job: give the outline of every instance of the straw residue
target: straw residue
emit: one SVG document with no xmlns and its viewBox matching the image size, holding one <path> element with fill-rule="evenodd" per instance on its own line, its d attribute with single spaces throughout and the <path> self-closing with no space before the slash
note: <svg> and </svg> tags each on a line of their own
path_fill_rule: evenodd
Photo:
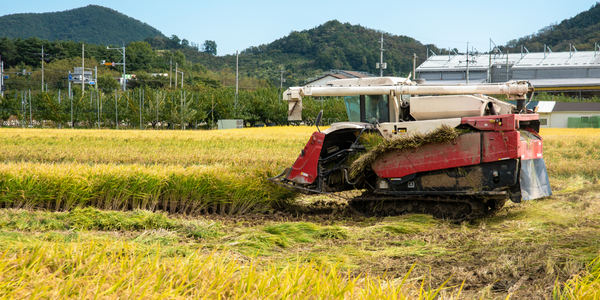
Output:
<svg viewBox="0 0 600 300">
<path fill-rule="evenodd" d="M 388 140 L 384 140 L 378 145 L 369 150 L 352 163 L 349 169 L 351 178 L 353 179 L 358 177 L 363 171 L 375 161 L 392 151 L 398 151 L 418 148 L 426 144 L 447 142 L 453 140 L 459 136 L 461 132 L 447 125 L 443 125 L 432 132 L 423 134 L 418 132 L 406 137 Z"/>
</svg>

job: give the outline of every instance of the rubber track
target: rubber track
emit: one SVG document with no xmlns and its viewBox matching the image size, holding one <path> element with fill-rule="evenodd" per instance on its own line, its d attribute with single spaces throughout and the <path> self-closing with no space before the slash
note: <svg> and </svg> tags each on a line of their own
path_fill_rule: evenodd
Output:
<svg viewBox="0 0 600 300">
<path fill-rule="evenodd" d="M 462 198 L 427 196 L 393 197 L 385 195 L 377 195 L 369 192 L 365 192 L 360 196 L 352 198 L 348 198 L 335 193 L 331 193 L 310 189 L 287 183 L 281 180 L 283 173 L 278 176 L 268 179 L 269 181 L 294 191 L 300 192 L 306 194 L 322 194 L 348 201 L 349 206 L 356 212 L 368 216 L 393 216 L 411 213 L 417 213 L 428 214 L 441 219 L 448 219 L 458 222 L 471 220 L 493 214 L 504 206 L 505 200 L 498 201 L 490 200 L 491 206 L 483 197 L 470 197 L 462 196 Z"/>
</svg>

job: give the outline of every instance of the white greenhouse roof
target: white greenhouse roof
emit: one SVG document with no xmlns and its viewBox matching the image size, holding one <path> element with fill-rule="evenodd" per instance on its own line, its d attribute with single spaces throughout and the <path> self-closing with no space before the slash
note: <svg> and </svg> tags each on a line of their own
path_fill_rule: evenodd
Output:
<svg viewBox="0 0 600 300">
<path fill-rule="evenodd" d="M 600 52 L 590 51 L 582 51 L 574 52 L 546 52 L 499 54 L 494 55 L 482 54 L 474 55 L 469 57 L 469 69 L 477 70 L 489 68 L 491 59 L 491 65 L 506 65 L 507 61 L 509 65 L 516 69 L 521 68 L 550 68 L 595 66 L 600 67 Z M 421 72 L 434 71 L 450 71 L 454 69 L 466 69 L 466 63 L 467 57 L 462 53 L 457 55 L 441 55 L 431 56 L 416 69 Z"/>
</svg>

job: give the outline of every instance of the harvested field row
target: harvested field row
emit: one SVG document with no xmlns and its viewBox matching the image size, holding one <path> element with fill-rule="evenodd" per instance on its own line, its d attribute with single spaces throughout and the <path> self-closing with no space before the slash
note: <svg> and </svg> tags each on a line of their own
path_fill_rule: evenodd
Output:
<svg viewBox="0 0 600 300">
<path fill-rule="evenodd" d="M 27 208 L 41 208 L 62 211 L 78 206 L 92 206 L 104 209 L 144 209 L 193 214 L 204 213 L 236 213 L 259 212 L 278 207 L 293 195 L 284 189 L 268 184 L 265 179 L 275 175 L 293 163 L 313 129 L 309 127 L 278 127 L 215 131 L 128 131 L 38 130 L 0 129 L 0 138 L 7 143 L 0 149 L 0 207 Z M 554 191 L 577 188 L 584 182 L 595 182 L 600 174 L 600 129 L 545 129 L 541 132 L 545 139 L 545 158 Z"/>
<path fill-rule="evenodd" d="M 267 173 L 260 170 L 248 170 L 245 175 L 234 172 L 228 167 L 216 164 L 211 166 L 159 166 L 97 164 L 93 165 L 65 163 L 61 164 L 27 163 L 0 163 L 0 207 L 9 208 L 41 209 L 65 211 L 78 207 L 90 206 L 110 210 L 128 210 L 139 209 L 196 215 L 210 213 L 242 214 L 249 212 L 265 212 L 290 197 L 292 193 L 284 189 L 271 185 L 265 180 Z"/>
</svg>

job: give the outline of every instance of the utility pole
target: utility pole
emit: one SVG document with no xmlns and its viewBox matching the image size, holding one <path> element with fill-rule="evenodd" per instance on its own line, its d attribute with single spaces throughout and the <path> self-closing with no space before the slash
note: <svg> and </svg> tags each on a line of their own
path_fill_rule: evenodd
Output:
<svg viewBox="0 0 600 300">
<path fill-rule="evenodd" d="M 491 51 L 492 53 L 491 45 L 492 41 L 490 37 L 489 50 L 488 54 L 489 58 L 488 72 L 487 77 L 487 83 L 491 83 L 491 69 L 492 65 L 491 60 Z"/>
<path fill-rule="evenodd" d="M 234 113 L 237 117 L 237 110 L 238 92 L 239 72 L 239 54 L 237 49 L 236 51 L 236 89 L 234 103 Z"/>
<path fill-rule="evenodd" d="M 507 71 L 506 78 L 507 83 L 509 80 L 509 51 L 507 51 L 506 60 L 506 73 Z"/>
<path fill-rule="evenodd" d="M 383 69 L 385 69 L 387 68 L 387 64 L 383 62 L 383 53 L 385 50 L 383 47 L 384 42 L 383 39 L 383 33 L 382 31 L 381 36 L 380 45 L 381 43 L 380 52 L 380 63 L 377 63 L 375 67 L 380 69 L 380 77 L 384 76 L 383 75 Z"/>
<path fill-rule="evenodd" d="M 467 43 L 466 60 L 466 84 L 469 84 L 469 58 L 468 41 Z"/>
<path fill-rule="evenodd" d="M 29 89 L 29 100 L 30 116 L 30 123 L 29 127 L 33 128 L 32 113 L 32 104 L 31 89 Z"/>
<path fill-rule="evenodd" d="M 44 65 L 45 55 L 44 50 L 44 46 L 42 43 L 41 52 L 42 53 L 33 53 L 36 54 L 40 54 L 41 56 L 41 90 L 42 92 L 47 91 L 47 86 L 45 89 L 44 76 Z"/>
<path fill-rule="evenodd" d="M 170 64 L 170 71 L 169 75 L 170 83 L 170 87 L 172 87 L 172 57 L 171 55 Z"/>
<path fill-rule="evenodd" d="M 118 100 L 117 95 L 117 91 L 115 88 L 115 118 L 116 130 L 118 130 L 118 123 L 119 125 L 118 118 L 118 107 L 117 98 Z"/>
<path fill-rule="evenodd" d="M 285 73 L 283 66 L 281 66 L 280 77 L 280 89 L 282 89 L 282 83 L 284 82 L 283 75 L 284 71 Z"/>
<path fill-rule="evenodd" d="M 44 46 L 42 45 L 41 59 L 42 73 L 42 92 L 44 92 Z"/>
<path fill-rule="evenodd" d="M 85 76 L 84 59 L 84 43 L 82 43 L 82 95 L 84 94 L 85 80 Z"/>
<path fill-rule="evenodd" d="M 0 57 L 0 96 L 4 97 L 4 77 L 3 73 L 4 69 L 3 61 L 1 59 L 1 54 Z"/>
<path fill-rule="evenodd" d="M 69 70 L 69 97 L 71 101 L 71 128 L 74 129 L 73 114 L 73 98 L 71 88 L 71 73 Z"/>
<path fill-rule="evenodd" d="M 58 93 L 58 101 L 60 107 L 61 99 L 61 91 L 59 88 Z M 63 128 L 62 127 L 62 122 L 59 122 L 59 129 Z"/>
<path fill-rule="evenodd" d="M 181 83 L 181 89 L 183 89 L 184 73 L 185 72 L 180 71 L 176 71 L 177 73 L 181 73 L 181 78 L 182 76 Z M 177 86 L 177 81 L 176 84 Z M 177 77 L 177 74 L 176 75 Z"/>
<path fill-rule="evenodd" d="M 126 91 L 126 82 L 125 78 L 126 74 L 126 57 L 125 53 L 126 49 L 123 42 L 123 48 L 122 46 L 123 52 L 123 74 L 124 80 L 123 91 Z"/>
<path fill-rule="evenodd" d="M 281 93 L 282 89 L 282 83 L 285 82 L 285 78 L 284 80 L 283 75 L 285 72 L 283 66 L 281 66 L 280 75 L 280 89 L 278 98 L 280 102 L 281 101 L 282 91 Z"/>
<path fill-rule="evenodd" d="M 178 64 L 176 61 L 176 66 L 175 71 L 176 75 L 175 82 L 175 87 L 177 87 L 178 80 L 178 76 L 177 72 L 178 74 L 177 67 L 178 69 Z"/>
<path fill-rule="evenodd" d="M 412 76 L 413 74 L 413 79 L 416 79 L 416 57 L 417 59 L 416 53 L 413 53 L 413 71 Z"/>
<path fill-rule="evenodd" d="M 122 81 L 123 87 L 123 91 L 126 91 L 126 77 L 125 79 L 126 71 L 126 57 L 125 53 L 126 49 L 123 43 L 123 47 L 119 48 L 113 48 L 107 47 L 107 49 L 112 50 L 118 50 L 122 55 L 122 63 L 113 63 L 115 62 L 109 63 L 105 63 L 105 65 L 112 65 L 113 67 L 116 65 L 123 65 L 123 83 Z"/>
</svg>

